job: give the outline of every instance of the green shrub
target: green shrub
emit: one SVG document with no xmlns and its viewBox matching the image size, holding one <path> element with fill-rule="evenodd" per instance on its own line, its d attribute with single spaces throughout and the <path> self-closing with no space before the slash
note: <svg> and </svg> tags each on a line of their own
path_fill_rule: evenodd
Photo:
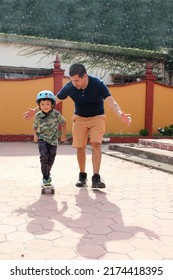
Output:
<svg viewBox="0 0 173 280">
<path fill-rule="evenodd" d="M 143 136 L 147 136 L 148 134 L 148 130 L 146 129 L 141 129 L 139 132 L 140 135 Z"/>
<path fill-rule="evenodd" d="M 161 135 L 168 136 L 173 136 L 173 125 L 172 123 L 169 127 L 165 126 L 164 128 L 160 127 L 158 128 L 158 132 L 159 131 Z"/>
</svg>

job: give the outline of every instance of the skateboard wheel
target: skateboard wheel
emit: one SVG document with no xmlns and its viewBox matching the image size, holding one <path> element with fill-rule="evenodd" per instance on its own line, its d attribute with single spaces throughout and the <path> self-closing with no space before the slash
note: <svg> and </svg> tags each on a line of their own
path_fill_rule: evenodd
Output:
<svg viewBox="0 0 173 280">
<path fill-rule="evenodd" d="M 51 189 L 51 194 L 55 194 L 55 190 L 53 189 Z"/>
<path fill-rule="evenodd" d="M 42 189 L 41 194 L 45 194 L 45 189 Z"/>
</svg>

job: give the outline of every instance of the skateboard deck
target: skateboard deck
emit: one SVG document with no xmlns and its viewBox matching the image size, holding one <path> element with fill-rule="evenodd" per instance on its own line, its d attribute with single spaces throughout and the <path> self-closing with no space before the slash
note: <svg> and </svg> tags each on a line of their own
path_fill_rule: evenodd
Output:
<svg viewBox="0 0 173 280">
<path fill-rule="evenodd" d="M 41 194 L 45 194 L 50 193 L 51 194 L 55 194 L 55 190 L 53 185 L 49 185 L 45 186 L 47 185 L 42 185 L 41 188 Z"/>
</svg>

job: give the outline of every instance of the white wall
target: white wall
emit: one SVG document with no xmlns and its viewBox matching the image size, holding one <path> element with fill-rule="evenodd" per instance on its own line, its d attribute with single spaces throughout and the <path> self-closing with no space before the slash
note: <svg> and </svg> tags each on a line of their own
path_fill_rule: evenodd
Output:
<svg viewBox="0 0 173 280">
<path fill-rule="evenodd" d="M 43 68 L 50 69 L 54 68 L 54 65 L 55 55 L 45 55 L 43 52 L 39 53 L 35 51 L 35 47 L 30 45 L 26 46 L 21 45 L 17 44 L 10 44 L 0 43 L 0 65 L 3 66 L 25 67 L 36 68 Z M 97 70 L 90 72 L 89 70 L 88 73 L 89 75 L 93 75 L 103 79 L 103 81 L 107 84 L 111 84 L 111 77 L 108 72 L 103 78 L 102 75 L 101 71 Z M 63 64 L 63 61 L 61 61 L 61 68 L 65 71 L 65 75 L 68 76 L 69 65 L 67 64 Z"/>
<path fill-rule="evenodd" d="M 0 43 L 0 65 L 7 66 L 25 67 L 38 68 L 46 68 L 50 69 L 53 68 L 53 61 L 55 60 L 55 56 L 51 56 L 51 55 L 45 57 L 41 54 L 35 53 L 34 48 L 35 47 L 31 46 L 24 47 L 21 45 L 9 45 Z M 26 52 L 32 52 L 32 55 L 26 55 Z"/>
</svg>

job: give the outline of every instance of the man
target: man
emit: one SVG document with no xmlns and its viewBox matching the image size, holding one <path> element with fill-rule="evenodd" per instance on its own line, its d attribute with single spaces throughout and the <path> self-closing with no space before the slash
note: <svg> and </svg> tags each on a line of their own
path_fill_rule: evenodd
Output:
<svg viewBox="0 0 173 280">
<path fill-rule="evenodd" d="M 120 107 L 116 101 L 114 100 L 105 84 L 97 78 L 88 75 L 85 68 L 83 64 L 72 64 L 69 70 L 70 81 L 60 90 L 56 97 L 56 103 L 58 103 L 65 99 L 69 96 L 73 100 L 75 105 L 75 109 L 73 119 L 73 125 L 72 129 L 73 135 L 73 142 L 72 146 L 77 148 L 77 158 L 79 166 L 79 178 L 76 184 L 77 187 L 82 187 L 86 185 L 87 177 L 87 173 L 85 172 L 86 158 L 86 147 L 88 136 L 90 136 L 90 141 L 92 149 L 92 161 L 93 169 L 92 184 L 92 188 L 104 188 L 106 187 L 99 174 L 101 161 L 101 144 L 103 136 L 105 132 L 105 123 L 104 100 L 113 111 L 116 114 L 120 117 L 122 121 L 130 125 L 131 121 L 131 116 L 122 112 Z M 29 109 L 29 111 L 24 114 L 24 118 L 28 119 L 35 114 L 35 109 Z"/>
</svg>

